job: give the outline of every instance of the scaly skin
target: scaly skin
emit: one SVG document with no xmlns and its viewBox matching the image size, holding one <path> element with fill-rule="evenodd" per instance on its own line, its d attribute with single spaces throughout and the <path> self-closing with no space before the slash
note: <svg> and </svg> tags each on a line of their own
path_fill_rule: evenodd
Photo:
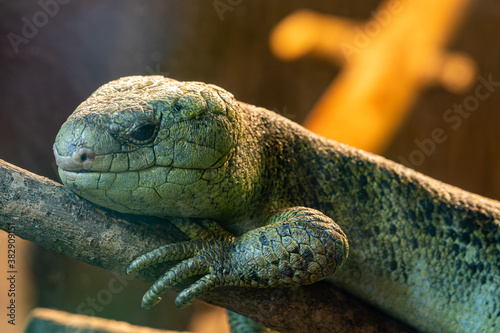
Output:
<svg viewBox="0 0 500 333">
<path fill-rule="evenodd" d="M 311 283 L 332 274 L 343 264 L 350 248 L 350 258 L 329 281 L 423 332 L 492 332 L 500 330 L 500 204 L 434 180 L 382 158 L 320 137 L 269 111 L 235 101 L 230 94 L 218 87 L 195 82 L 181 82 L 157 76 L 123 78 L 101 87 L 70 116 L 59 132 L 54 148 L 62 182 L 78 194 L 100 205 L 123 212 L 171 217 L 171 221 L 192 238 L 192 242 L 169 245 L 137 259 L 130 267 L 131 272 L 161 261 L 186 258 L 152 287 L 143 300 L 144 307 L 151 307 L 166 288 L 191 275 L 205 274 L 200 280 L 180 294 L 176 302 L 182 307 L 202 293 L 222 285 L 234 285 L 251 287 L 286 286 Z M 178 217 L 201 218 L 198 224 Z M 349 247 L 340 227 L 349 238 Z"/>
</svg>

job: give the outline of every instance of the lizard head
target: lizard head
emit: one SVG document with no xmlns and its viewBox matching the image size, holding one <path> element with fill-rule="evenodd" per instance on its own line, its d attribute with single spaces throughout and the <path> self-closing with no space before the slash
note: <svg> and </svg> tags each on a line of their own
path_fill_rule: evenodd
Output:
<svg viewBox="0 0 500 333">
<path fill-rule="evenodd" d="M 130 76 L 111 82 L 101 87 L 79 106 L 61 127 L 53 147 L 61 181 L 77 194 L 99 205 L 122 212 L 160 216 L 215 217 L 230 215 L 232 208 L 223 202 L 236 203 L 246 194 L 235 192 L 231 183 L 240 181 L 232 179 L 233 157 L 240 130 L 237 111 L 239 107 L 231 94 L 216 86 L 197 82 L 181 82 L 159 76 Z"/>
</svg>

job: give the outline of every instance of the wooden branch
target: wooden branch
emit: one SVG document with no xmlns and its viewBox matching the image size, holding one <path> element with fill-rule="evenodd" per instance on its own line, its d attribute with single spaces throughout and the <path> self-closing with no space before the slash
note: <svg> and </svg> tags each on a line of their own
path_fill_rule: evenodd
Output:
<svg viewBox="0 0 500 333">
<path fill-rule="evenodd" d="M 43 177 L 39 176 L 0 160 L 0 229 L 13 233 L 17 236 L 38 244 L 48 249 L 109 270 L 124 274 L 129 263 L 136 257 L 162 245 L 187 239 L 181 232 L 164 220 L 158 218 L 123 214 L 101 208 L 79 197 L 62 185 Z M 415 332 L 410 329 L 325 283 L 319 283 L 298 288 L 278 289 L 220 288 L 199 298 L 205 301 L 239 313 L 258 321 L 278 331 L 297 332 Z M 143 280 L 153 282 L 169 266 L 163 265 L 155 269 L 150 269 L 137 277 Z M 174 290 L 179 291 L 186 287 L 186 283 L 175 286 Z"/>
<path fill-rule="evenodd" d="M 77 333 L 129 333 L 177 333 L 173 331 L 149 328 L 133 325 L 125 322 L 76 314 L 72 314 L 62 311 L 44 308 L 35 308 L 30 315 L 31 319 L 24 333 L 39 333 L 54 332 Z"/>
</svg>

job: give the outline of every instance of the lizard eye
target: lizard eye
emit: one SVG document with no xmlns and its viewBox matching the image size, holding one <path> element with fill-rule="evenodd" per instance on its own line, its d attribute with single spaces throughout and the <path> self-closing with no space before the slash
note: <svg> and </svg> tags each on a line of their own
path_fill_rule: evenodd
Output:
<svg viewBox="0 0 500 333">
<path fill-rule="evenodd" d="M 157 131 L 157 127 L 154 124 L 148 123 L 137 126 L 129 135 L 129 140 L 137 144 L 142 144 L 147 143 L 153 140 L 155 136 Z"/>
</svg>

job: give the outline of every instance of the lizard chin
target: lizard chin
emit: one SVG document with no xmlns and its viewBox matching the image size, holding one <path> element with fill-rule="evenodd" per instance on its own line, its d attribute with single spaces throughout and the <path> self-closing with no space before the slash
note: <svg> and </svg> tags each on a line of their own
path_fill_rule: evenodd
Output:
<svg viewBox="0 0 500 333">
<path fill-rule="evenodd" d="M 210 169 L 195 169 L 155 166 L 146 169 L 122 172 L 105 172 L 82 170 L 75 171 L 58 168 L 59 176 L 63 184 L 80 196 L 103 207 L 126 213 L 164 217 L 172 216 L 187 217 L 204 217 L 208 216 L 217 217 L 220 213 L 215 209 L 220 205 L 214 205 L 215 201 L 226 193 L 225 184 L 227 177 L 228 162 L 218 168 Z"/>
</svg>

